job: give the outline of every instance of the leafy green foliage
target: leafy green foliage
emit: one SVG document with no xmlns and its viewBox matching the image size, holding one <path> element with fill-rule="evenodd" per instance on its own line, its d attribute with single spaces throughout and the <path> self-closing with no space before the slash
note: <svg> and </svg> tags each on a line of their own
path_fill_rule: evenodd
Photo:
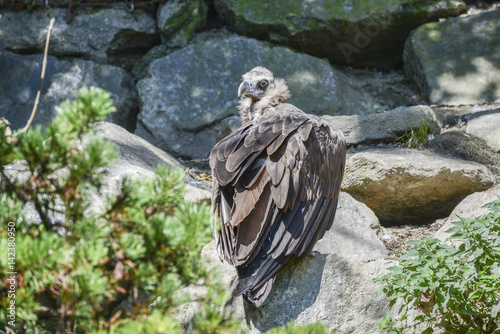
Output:
<svg viewBox="0 0 500 334">
<path fill-rule="evenodd" d="M 453 223 L 454 227 L 448 230 L 451 235 L 448 243 L 443 243 L 432 237 L 424 241 L 411 241 L 415 248 L 400 258 L 399 266 L 389 267 L 389 273 L 377 279 L 384 284 L 381 292 L 390 298 L 390 308 L 396 307 L 398 300 L 402 300 L 402 305 L 397 312 L 397 317 L 393 320 L 389 313 L 379 321 L 379 331 L 386 330 L 390 333 L 404 333 L 405 329 L 424 324 L 429 325 L 424 333 L 432 333 L 436 324 L 442 325 L 448 333 L 500 333 L 500 199 L 487 205 L 491 212 L 485 215 L 472 219 L 466 219 Z M 419 314 L 409 325 L 408 314 L 411 308 L 417 308 Z"/>
<path fill-rule="evenodd" d="M 419 148 L 423 146 L 427 142 L 429 135 L 433 135 L 433 131 L 430 125 L 431 121 L 425 116 L 419 120 L 416 130 L 411 119 L 405 123 L 404 132 L 401 136 L 396 139 L 396 143 L 402 146 L 406 146 L 412 148 Z"/>
<path fill-rule="evenodd" d="M 17 134 L 17 141 L 8 143 L 5 132 L 6 124 L 0 122 L 0 252 L 6 255 L 8 250 L 7 226 L 15 221 L 17 287 L 16 296 L 16 332 L 135 333 L 173 333 L 182 331 L 181 324 L 173 318 L 177 307 L 187 301 L 176 293 L 181 288 L 194 284 L 209 285 L 208 294 L 199 301 L 203 312 L 193 327 L 200 333 L 217 333 L 236 330 L 242 325 L 213 311 L 224 304 L 224 292 L 201 266 L 200 249 L 211 239 L 210 226 L 210 210 L 206 204 L 188 204 L 182 200 L 185 178 L 182 171 L 158 167 L 156 178 L 136 180 L 123 179 L 120 196 L 108 199 L 105 209 L 96 214 L 90 206 L 96 193 L 100 192 L 106 170 L 119 156 L 114 144 L 91 136 L 94 123 L 105 119 L 107 114 L 114 111 L 108 92 L 95 88 L 81 90 L 76 100 L 63 102 L 58 109 L 59 114 L 47 128 L 39 126 Z M 40 223 L 29 222 L 24 215 L 29 204 L 37 213 Z M 6 257 L 0 257 L 0 276 L 4 283 L 9 271 Z M 5 288 L 0 293 L 1 305 L 8 305 L 9 301 Z M 8 321 L 6 309 L 0 311 L 0 325 L 6 325 Z"/>
</svg>

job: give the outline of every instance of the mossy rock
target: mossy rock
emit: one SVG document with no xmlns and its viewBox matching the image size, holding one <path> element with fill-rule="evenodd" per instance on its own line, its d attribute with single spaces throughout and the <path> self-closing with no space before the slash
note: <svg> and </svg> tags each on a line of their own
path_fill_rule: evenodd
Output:
<svg viewBox="0 0 500 334">
<path fill-rule="evenodd" d="M 293 47 L 299 51 L 328 59 L 332 63 L 357 67 L 373 67 L 381 69 L 390 69 L 400 65 L 404 43 L 410 31 L 427 22 L 437 20 L 443 17 L 455 16 L 465 11 L 465 5 L 462 1 L 450 0 L 386 0 L 346 2 L 342 0 L 325 1 L 287 0 L 268 1 L 264 0 L 247 1 L 229 0 L 215 0 L 214 5 L 220 17 L 228 24 L 232 25 L 237 32 L 244 35 Z"/>
<path fill-rule="evenodd" d="M 196 31 L 204 27 L 206 23 L 208 9 L 205 3 L 201 0 L 194 0 L 182 1 L 177 0 L 165 3 L 165 4 L 159 8 L 158 15 L 158 27 L 164 41 L 169 47 L 176 47 L 185 45 L 193 36 Z"/>
</svg>

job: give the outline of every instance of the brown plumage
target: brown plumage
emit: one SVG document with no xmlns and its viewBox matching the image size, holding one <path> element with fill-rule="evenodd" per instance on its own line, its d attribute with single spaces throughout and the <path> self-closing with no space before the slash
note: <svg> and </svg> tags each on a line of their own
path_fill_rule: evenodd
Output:
<svg viewBox="0 0 500 334">
<path fill-rule="evenodd" d="M 305 256 L 310 254 L 315 244 L 333 224 L 345 163 L 346 145 L 342 132 L 331 127 L 318 116 L 307 114 L 285 101 L 291 96 L 284 80 L 274 78 L 270 71 L 262 67 L 256 67 L 244 75 L 238 93 L 240 100 L 239 109 L 244 125 L 216 144 L 209 157 L 213 178 L 212 209 L 221 220 L 220 227 L 216 229 L 215 234 L 220 258 L 237 267 L 240 280 L 235 292 L 235 296 L 243 295 L 245 300 L 259 306 L 264 302 L 270 292 L 277 273 L 292 256 Z"/>
</svg>

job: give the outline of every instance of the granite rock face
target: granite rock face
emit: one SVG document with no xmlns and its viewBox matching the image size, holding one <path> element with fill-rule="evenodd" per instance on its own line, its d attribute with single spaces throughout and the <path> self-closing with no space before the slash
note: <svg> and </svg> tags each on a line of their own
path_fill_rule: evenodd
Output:
<svg viewBox="0 0 500 334">
<path fill-rule="evenodd" d="M 413 224 L 425 224 L 447 216 L 460 201 L 468 195 L 478 191 L 486 190 L 494 184 L 495 180 L 494 175 L 483 165 L 473 162 L 445 157 L 431 152 L 405 149 L 390 149 L 386 150 L 371 150 L 353 154 L 347 159 L 345 176 L 342 185 L 342 190 L 347 192 L 373 210 L 382 223 L 388 225 Z"/>
<path fill-rule="evenodd" d="M 109 141 L 115 143 L 120 153 L 119 159 L 112 165 L 107 168 L 107 173 L 103 180 L 103 186 L 100 193 L 94 195 L 94 199 L 88 212 L 100 213 L 104 210 L 107 196 L 115 197 L 121 194 L 121 183 L 124 178 L 136 179 L 153 178 L 156 176 L 155 169 L 160 165 L 166 166 L 172 168 L 183 169 L 184 165 L 174 157 L 167 153 L 157 148 L 138 136 L 115 124 L 107 122 L 98 122 L 95 127 L 95 135 Z M 211 195 L 208 191 L 199 188 L 187 183 L 183 197 L 185 201 L 194 203 L 205 202 L 209 202 Z"/>
<path fill-rule="evenodd" d="M 294 319 L 297 325 L 317 322 L 321 322 L 331 331 L 335 330 L 339 333 L 346 333 L 363 334 L 368 333 L 377 326 L 377 321 L 387 312 L 388 302 L 382 298 L 377 298 L 378 290 L 382 287 L 371 279 L 383 274 L 390 265 L 394 265 L 392 261 L 378 259 L 370 262 L 348 261 L 336 254 L 321 254 L 311 258 L 300 259 L 284 268 L 278 275 L 267 301 L 258 309 L 246 304 L 246 312 L 247 322 L 255 332 L 265 332 L 275 327 L 282 326 Z"/>
<path fill-rule="evenodd" d="M 449 19 L 442 22 L 429 23 L 421 26 L 411 33 L 406 43 L 403 56 L 405 73 L 429 102 L 437 104 L 468 104 L 494 102 L 500 102 L 500 8 L 470 16 Z"/>
<path fill-rule="evenodd" d="M 467 125 L 466 132 L 472 135 L 483 139 L 491 149 L 499 153 L 500 153 L 500 107 L 499 109 L 493 110 L 486 112 L 482 113 L 478 113 L 474 115 L 470 115 Z"/>
<path fill-rule="evenodd" d="M 381 240 L 377 236 L 381 229 L 380 222 L 372 210 L 362 203 L 355 200 L 352 196 L 342 191 L 340 194 L 334 223 L 331 229 L 315 246 L 314 250 L 322 254 L 338 254 L 347 259 L 355 259 L 363 262 L 386 257 L 388 253 Z"/>
<path fill-rule="evenodd" d="M 156 30 L 156 22 L 150 15 L 143 11 L 137 10 L 132 13 L 126 8 L 110 8 L 101 10 L 85 11 L 80 11 L 69 24 L 65 21 L 66 9 L 48 9 L 30 12 L 25 11 L 15 12 L 4 10 L 0 12 L 0 48 L 19 53 L 43 53 L 50 18 L 54 17 L 55 21 L 50 40 L 49 54 L 56 56 L 75 57 L 80 57 L 102 63 L 107 63 L 110 57 L 125 55 L 131 56 L 144 53 L 150 48 L 161 41 Z M 19 30 L 20 26 L 23 30 L 20 35 Z"/>
<path fill-rule="evenodd" d="M 189 45 L 152 62 L 145 78 L 137 83 L 141 112 L 138 118 L 137 134 L 163 149 L 184 158 L 205 158 L 215 144 L 218 131 L 217 126 L 221 120 L 237 113 L 237 91 L 242 75 L 257 65 L 263 65 L 270 69 L 277 77 L 285 78 L 293 97 L 288 101 L 308 113 L 327 114 L 352 114 L 367 113 L 372 110 L 373 102 L 366 99 L 361 99 L 360 93 L 341 80 L 343 75 L 331 67 L 326 61 L 308 55 L 296 53 L 285 47 L 274 47 L 267 43 L 240 36 L 222 34 Z"/>
<path fill-rule="evenodd" d="M 215 0 L 214 5 L 220 17 L 240 34 L 289 46 L 302 52 L 328 59 L 331 63 L 361 67 L 373 67 L 387 70 L 400 64 L 404 43 L 410 31 L 424 23 L 459 14 L 465 10 L 465 5 L 462 1 L 438 0 L 419 1 L 411 0 L 381 1 L 345 1 L 341 0 L 327 1 L 287 0 L 273 1 L 259 0 L 255 1 Z"/>
<path fill-rule="evenodd" d="M 34 124 L 48 124 L 55 114 L 55 106 L 67 99 L 74 99 L 79 89 L 83 87 L 96 86 L 104 89 L 110 92 L 117 111 L 109 116 L 108 120 L 120 125 L 129 130 L 135 129 L 136 117 L 138 112 L 137 95 L 133 85 L 134 81 L 133 77 L 122 68 L 111 65 L 106 65 L 80 59 L 62 60 L 52 56 L 48 56 L 44 84 Z M 20 55 L 0 50 L 0 78 L 14 78 L 8 81 L 0 80 L 0 114 L 11 122 L 13 129 L 23 127 L 26 123 L 31 113 L 40 84 L 40 78 L 43 55 Z"/>
<path fill-rule="evenodd" d="M 153 172 L 158 165 L 165 165 L 178 168 L 183 168 L 183 165 L 176 159 L 167 153 L 157 148 L 146 141 L 123 128 L 115 124 L 106 122 L 100 122 L 96 124 L 95 129 L 96 135 L 106 140 L 114 142 L 118 147 L 120 151 L 120 160 L 125 165 L 134 165 L 149 171 Z"/>
<path fill-rule="evenodd" d="M 115 124 L 107 122 L 100 122 L 95 125 L 95 136 L 101 137 L 105 140 L 115 143 L 120 153 L 120 157 L 115 163 L 107 168 L 107 172 L 103 180 L 103 185 L 99 193 L 95 193 L 89 211 L 93 214 L 101 214 L 106 207 L 106 199 L 108 196 L 113 198 L 121 194 L 122 179 L 126 178 L 134 179 L 155 178 L 155 168 L 159 165 L 163 165 L 175 168 L 183 168 L 183 166 L 177 159 L 155 147 L 146 141 L 123 128 Z"/>
<path fill-rule="evenodd" d="M 347 146 L 354 146 L 362 144 L 385 143 L 396 141 L 405 131 L 414 130 L 418 130 L 419 126 L 426 123 L 434 133 L 439 133 L 441 126 L 436 117 L 433 111 L 429 106 L 402 107 L 381 113 L 368 115 L 336 116 L 332 116 L 326 115 L 321 117 L 332 126 L 341 129 L 346 139 Z"/>
</svg>

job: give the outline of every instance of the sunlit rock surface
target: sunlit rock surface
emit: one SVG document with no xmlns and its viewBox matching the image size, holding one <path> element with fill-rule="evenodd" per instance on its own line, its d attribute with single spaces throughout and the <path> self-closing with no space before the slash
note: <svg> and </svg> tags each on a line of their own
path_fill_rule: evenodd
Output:
<svg viewBox="0 0 500 334">
<path fill-rule="evenodd" d="M 494 102 L 500 102 L 500 8 L 491 11 L 459 18 L 451 18 L 442 22 L 428 23 L 413 31 L 405 44 L 404 59 L 405 72 L 411 81 L 417 86 L 421 93 L 429 102 L 437 104 L 468 104 Z"/>
</svg>

